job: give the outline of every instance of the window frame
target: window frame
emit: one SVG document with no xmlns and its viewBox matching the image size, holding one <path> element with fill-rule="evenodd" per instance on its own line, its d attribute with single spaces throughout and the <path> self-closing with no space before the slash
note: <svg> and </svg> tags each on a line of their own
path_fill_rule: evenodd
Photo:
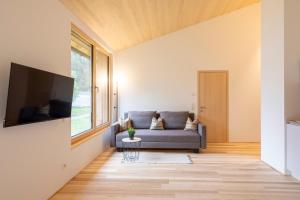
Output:
<svg viewBox="0 0 300 200">
<path fill-rule="evenodd" d="M 112 77 L 110 73 L 111 71 L 111 56 L 110 56 L 97 46 L 96 45 L 94 49 L 93 47 L 93 55 L 96 55 L 98 51 L 107 56 L 108 60 L 107 59 L 108 64 L 107 69 L 107 88 L 106 88 L 108 93 L 107 97 L 107 101 L 109 106 L 107 116 L 108 121 L 102 124 L 98 125 L 97 124 L 96 120 L 97 116 L 97 111 L 96 113 L 97 106 L 96 102 L 97 98 L 96 94 L 97 92 L 96 77 L 97 71 L 96 73 L 97 67 L 97 58 L 93 58 L 93 62 L 95 62 L 95 64 L 93 67 L 93 75 L 95 78 L 93 77 L 93 80 L 95 80 L 94 84 L 93 103 L 95 103 L 95 105 L 93 105 L 94 118 L 92 123 L 94 123 L 93 127 L 101 129 L 104 126 L 109 126 L 111 121 L 111 105 L 112 105 L 110 101 L 111 99 L 111 93 L 112 95 L 110 88 L 112 84 Z"/>
<path fill-rule="evenodd" d="M 111 123 L 111 117 L 112 117 L 111 113 L 112 97 L 111 98 L 112 90 L 112 54 L 103 48 L 103 46 L 90 38 L 90 37 L 83 32 L 76 26 L 72 23 L 71 24 L 71 32 L 70 37 L 73 31 L 75 33 L 79 36 L 85 41 L 89 43 L 92 47 L 92 57 L 91 55 L 92 61 L 92 128 L 73 136 L 71 136 L 71 145 L 73 146 L 77 146 L 83 142 L 84 142 L 93 137 L 104 132 Z M 105 55 L 108 56 L 108 83 L 108 93 L 107 97 L 108 103 L 108 122 L 105 123 L 97 126 L 96 123 L 96 88 L 97 90 L 96 81 L 96 72 L 97 68 L 96 63 L 96 51 L 99 51 Z"/>
</svg>

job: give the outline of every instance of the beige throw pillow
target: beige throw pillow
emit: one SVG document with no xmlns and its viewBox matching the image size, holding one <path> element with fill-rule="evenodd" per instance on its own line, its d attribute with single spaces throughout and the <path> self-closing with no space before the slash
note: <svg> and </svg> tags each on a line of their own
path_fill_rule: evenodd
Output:
<svg viewBox="0 0 300 200">
<path fill-rule="evenodd" d="M 120 118 L 119 121 L 120 127 L 120 131 L 125 131 L 132 127 L 131 124 L 131 122 L 129 118 L 124 119 Z"/>
<path fill-rule="evenodd" d="M 150 130 L 162 130 L 164 129 L 162 119 L 160 118 L 157 119 L 154 117 L 153 116 L 150 128 Z"/>
<path fill-rule="evenodd" d="M 186 125 L 184 130 L 188 130 L 193 131 L 197 130 L 197 120 L 192 121 L 190 117 L 187 119 Z"/>
</svg>

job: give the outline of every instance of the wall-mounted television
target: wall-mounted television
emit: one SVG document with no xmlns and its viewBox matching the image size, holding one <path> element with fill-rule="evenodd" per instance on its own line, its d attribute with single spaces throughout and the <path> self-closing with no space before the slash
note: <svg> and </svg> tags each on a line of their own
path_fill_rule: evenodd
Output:
<svg viewBox="0 0 300 200">
<path fill-rule="evenodd" d="M 10 73 L 8 94 L 5 119 L 3 127 L 7 127 L 32 123 L 52 120 L 71 117 L 71 113 L 74 81 L 73 78 L 68 77 L 40 70 L 11 62 L 11 69 Z"/>
</svg>

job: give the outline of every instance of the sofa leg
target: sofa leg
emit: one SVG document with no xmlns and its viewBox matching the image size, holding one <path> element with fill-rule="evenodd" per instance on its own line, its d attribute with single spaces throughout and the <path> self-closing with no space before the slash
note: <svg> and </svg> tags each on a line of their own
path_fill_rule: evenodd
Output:
<svg viewBox="0 0 300 200">
<path fill-rule="evenodd" d="M 117 153 L 118 152 L 122 152 L 123 151 L 122 148 L 116 148 Z"/>
<path fill-rule="evenodd" d="M 193 149 L 193 153 L 199 153 L 200 152 L 199 149 Z"/>
</svg>

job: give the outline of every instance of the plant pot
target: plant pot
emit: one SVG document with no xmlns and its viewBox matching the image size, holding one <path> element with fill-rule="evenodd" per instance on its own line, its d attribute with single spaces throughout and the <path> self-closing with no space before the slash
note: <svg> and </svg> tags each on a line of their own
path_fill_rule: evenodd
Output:
<svg viewBox="0 0 300 200">
<path fill-rule="evenodd" d="M 128 133 L 130 140 L 133 140 L 134 138 L 135 133 Z"/>
<path fill-rule="evenodd" d="M 134 139 L 135 131 L 133 128 L 129 128 L 128 131 L 128 135 L 131 141 L 132 140 Z"/>
<path fill-rule="evenodd" d="M 129 137 L 131 141 L 132 140 L 134 139 L 134 135 L 130 135 Z"/>
</svg>

